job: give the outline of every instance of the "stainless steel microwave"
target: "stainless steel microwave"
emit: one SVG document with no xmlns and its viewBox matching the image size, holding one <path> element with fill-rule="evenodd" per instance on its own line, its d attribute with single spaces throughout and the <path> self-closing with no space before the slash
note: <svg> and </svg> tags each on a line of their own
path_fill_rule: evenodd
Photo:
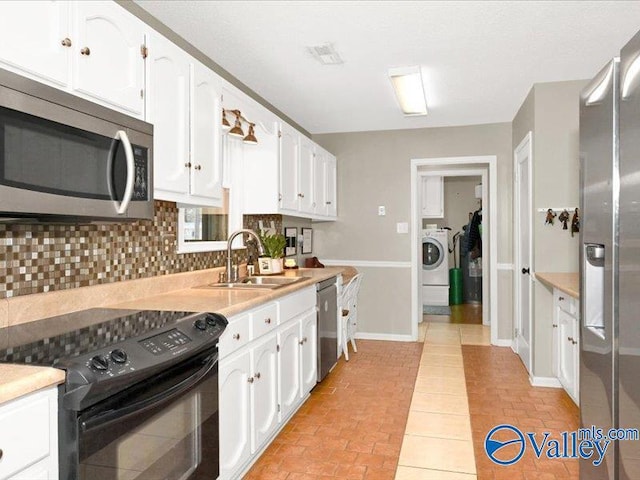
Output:
<svg viewBox="0 0 640 480">
<path fill-rule="evenodd" d="M 56 222 L 126 221 L 153 218 L 153 129 L 152 125 L 40 83 L 0 69 L 0 216 L 5 222 L 9 218 L 33 219 Z"/>
</svg>

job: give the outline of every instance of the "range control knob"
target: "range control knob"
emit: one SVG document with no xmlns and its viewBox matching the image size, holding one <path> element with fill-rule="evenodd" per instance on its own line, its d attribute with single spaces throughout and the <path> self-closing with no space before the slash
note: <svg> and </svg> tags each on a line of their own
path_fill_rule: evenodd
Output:
<svg viewBox="0 0 640 480">
<path fill-rule="evenodd" d="M 217 326 L 218 324 L 218 322 L 215 316 L 211 315 L 207 315 L 206 318 L 206 323 L 210 326 Z"/>
<path fill-rule="evenodd" d="M 197 319 L 194 323 L 194 327 L 199 330 L 203 330 L 202 331 L 206 330 L 207 326 L 207 322 L 203 319 Z"/>
<path fill-rule="evenodd" d="M 93 357 L 92 357 L 90 361 L 90 366 L 94 369 L 100 371 L 106 371 L 109 367 L 109 361 L 107 357 L 102 355 L 97 355 Z"/>
<path fill-rule="evenodd" d="M 114 349 L 110 354 L 111 359 L 116 363 L 121 364 L 125 363 L 126 362 L 128 357 L 127 356 L 126 352 L 121 349 Z"/>
</svg>

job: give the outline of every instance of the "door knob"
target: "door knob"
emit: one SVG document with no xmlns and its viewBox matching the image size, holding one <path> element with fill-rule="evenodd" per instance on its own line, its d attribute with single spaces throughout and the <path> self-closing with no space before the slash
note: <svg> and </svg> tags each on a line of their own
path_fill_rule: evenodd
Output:
<svg viewBox="0 0 640 480">
<path fill-rule="evenodd" d="M 525 268 L 523 267 L 521 271 L 523 275 L 524 274 L 530 274 L 530 268 Z"/>
</svg>

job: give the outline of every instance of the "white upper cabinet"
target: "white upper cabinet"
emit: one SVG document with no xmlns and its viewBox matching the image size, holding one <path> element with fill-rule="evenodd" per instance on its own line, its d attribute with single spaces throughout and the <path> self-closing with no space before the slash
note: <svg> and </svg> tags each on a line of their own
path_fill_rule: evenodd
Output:
<svg viewBox="0 0 640 480">
<path fill-rule="evenodd" d="M 335 218 L 337 215 L 337 161 L 335 156 L 328 154 L 325 165 L 325 205 L 326 209 L 325 213 L 328 217 Z"/>
<path fill-rule="evenodd" d="M 147 118 L 154 126 L 154 198 L 201 206 L 219 206 L 222 202 L 222 172 L 220 138 L 221 98 L 221 81 L 217 75 L 164 37 L 154 32 L 149 35 Z"/>
<path fill-rule="evenodd" d="M 444 218 L 444 194 L 443 177 L 434 175 L 422 176 L 421 203 L 421 207 L 422 217 L 429 218 Z"/>
<path fill-rule="evenodd" d="M 278 148 L 274 149 L 272 136 L 268 135 L 265 139 L 268 145 L 269 154 L 256 156 L 254 162 L 247 162 L 245 157 L 244 178 L 247 189 L 244 205 L 246 214 L 264 214 L 279 213 L 318 220 L 334 220 L 336 215 L 335 202 L 335 158 L 287 124 L 279 123 Z M 326 209 L 328 196 L 332 197 L 333 209 Z M 262 148 L 263 136 L 258 135 L 258 152 Z M 329 159 L 333 159 L 333 167 L 325 168 L 324 164 Z M 318 151 L 323 152 L 318 159 Z"/>
<path fill-rule="evenodd" d="M 194 62 L 192 74 L 191 119 L 191 194 L 198 197 L 213 199 L 222 199 L 222 170 L 220 137 L 221 119 L 221 87 L 219 79 L 212 71 L 199 62 Z"/>
<path fill-rule="evenodd" d="M 73 20 L 73 88 L 78 91 L 140 118 L 144 118 L 144 66 L 145 24 L 111 0 L 97 2 L 75 2 Z"/>
<path fill-rule="evenodd" d="M 0 1 L 0 63 L 3 68 L 66 88 L 69 84 L 70 59 L 72 43 L 70 36 L 70 4 L 65 1 L 27 1 Z"/>
<path fill-rule="evenodd" d="M 189 163 L 189 95 L 190 57 L 182 50 L 160 35 L 153 33 L 149 40 L 149 56 L 147 60 L 149 67 L 149 86 L 147 100 L 148 121 L 154 124 L 154 178 L 155 198 L 171 200 L 171 195 L 188 195 L 190 167 Z"/>
<path fill-rule="evenodd" d="M 285 124 L 281 126 L 280 151 L 280 191 L 279 196 L 281 209 L 296 211 L 298 208 L 299 195 L 298 182 L 298 174 L 299 164 L 298 159 L 300 155 L 300 138 L 298 132 Z M 277 189 L 277 185 L 272 186 Z"/>
</svg>

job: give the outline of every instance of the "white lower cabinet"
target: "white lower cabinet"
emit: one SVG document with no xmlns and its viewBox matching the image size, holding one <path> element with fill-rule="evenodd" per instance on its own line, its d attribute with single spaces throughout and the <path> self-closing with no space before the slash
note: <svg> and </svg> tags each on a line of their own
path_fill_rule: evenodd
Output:
<svg viewBox="0 0 640 480">
<path fill-rule="evenodd" d="M 251 349 L 252 365 L 251 398 L 252 428 L 252 453 L 256 452 L 263 443 L 271 436 L 278 424 L 277 365 L 277 349 L 278 345 L 275 334 L 271 334 Z"/>
<path fill-rule="evenodd" d="M 316 332 L 315 287 L 310 287 L 230 318 L 229 324 L 220 341 L 219 387 L 220 447 L 220 480 L 240 478 L 303 402 L 316 384 Z"/>
<path fill-rule="evenodd" d="M 299 322 L 292 322 L 278 332 L 278 340 L 280 347 L 278 366 L 280 382 L 279 395 L 280 403 L 281 407 L 280 418 L 287 418 L 295 408 L 299 402 L 300 398 L 300 390 L 301 380 L 299 355 L 300 357 L 300 329 Z"/>
<path fill-rule="evenodd" d="M 57 399 L 57 389 L 54 387 L 24 396 L 0 406 L 0 450 L 2 454 L 0 458 L 0 480 L 38 480 L 42 479 L 53 480 L 58 480 Z"/>
<path fill-rule="evenodd" d="M 578 404 L 579 392 L 579 301 L 554 288 L 554 314 L 553 327 L 554 331 L 553 344 L 553 351 L 554 373 L 563 387 L 574 401 Z"/>
</svg>

